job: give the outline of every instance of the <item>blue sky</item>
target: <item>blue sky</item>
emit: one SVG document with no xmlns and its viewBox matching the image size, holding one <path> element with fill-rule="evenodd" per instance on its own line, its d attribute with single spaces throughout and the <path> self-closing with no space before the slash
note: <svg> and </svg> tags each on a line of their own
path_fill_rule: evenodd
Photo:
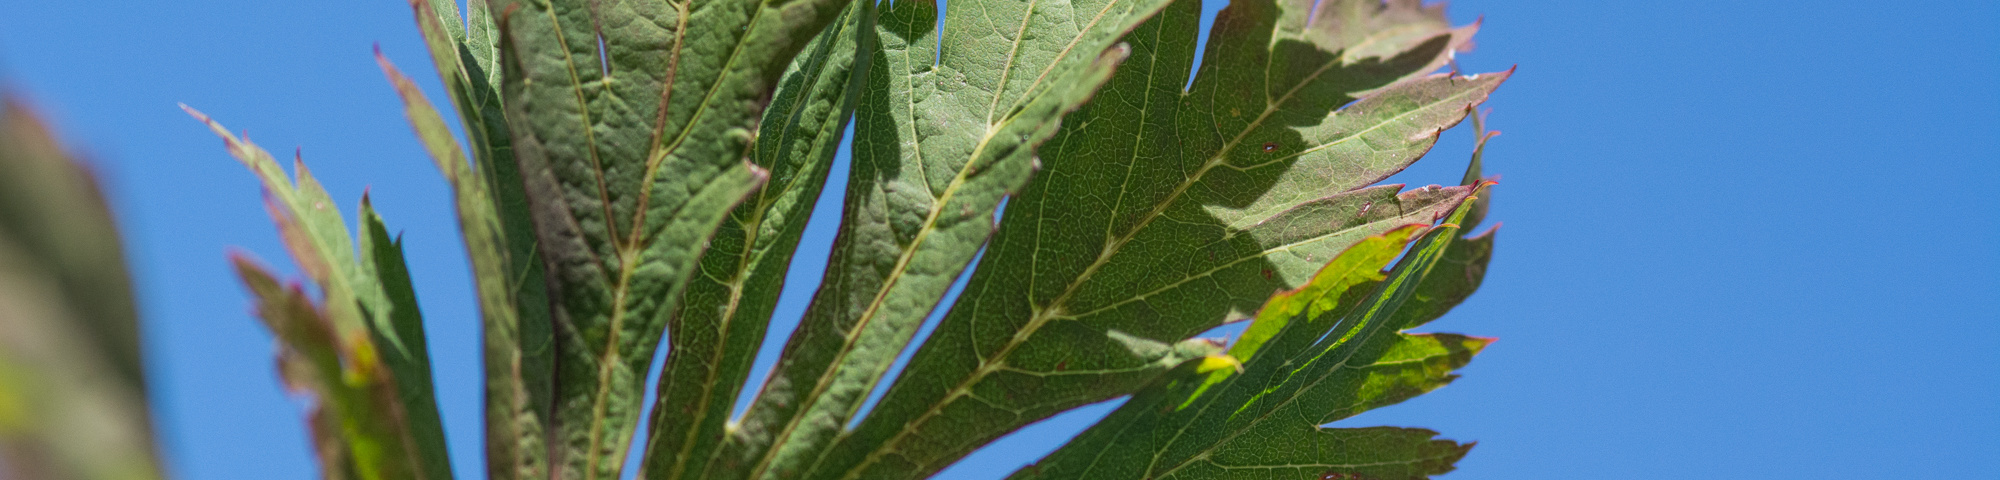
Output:
<svg viewBox="0 0 2000 480">
<path fill-rule="evenodd" d="M 1504 223 L 1491 273 L 1479 294 L 1431 329 L 1499 337 L 1454 386 L 1346 421 L 1347 425 L 1420 425 L 1480 444 L 1449 478 L 1993 478 L 2000 475 L 2000 207 L 1986 188 L 2000 173 L 2000 5 L 1992 2 L 1726 1 L 1639 2 L 1466 0 L 1451 7 L 1460 23 L 1485 17 L 1476 52 L 1460 57 L 1467 72 L 1521 69 L 1491 100 L 1491 127 L 1505 132 L 1488 148 L 1487 171 L 1503 175 L 1490 218 Z M 232 247 L 286 265 L 252 176 L 226 156 L 218 141 L 174 106 L 185 101 L 277 151 L 298 147 L 336 198 L 357 199 L 365 189 L 404 240 L 421 293 L 455 465 L 467 479 L 479 473 L 477 329 L 468 274 L 443 182 L 423 155 L 369 53 L 375 43 L 441 99 L 403 1 L 354 2 L 63 2 L 0 0 L 0 82 L 29 97 L 102 172 L 125 230 L 141 296 L 157 419 L 173 474 L 184 479 L 309 478 L 314 474 L 295 401 L 281 392 L 272 369 L 272 346 L 222 259 Z M 944 472 L 942 479 L 997 479 L 1083 428 L 1100 407 L 1032 426 Z M 1461 128 L 1428 158 L 1392 181 L 1420 184 L 1455 182 L 1471 141 Z M 818 218 L 797 267 L 811 270 L 831 236 L 831 218 Z M 799 311 L 806 288 L 793 288 L 779 314 Z"/>
</svg>

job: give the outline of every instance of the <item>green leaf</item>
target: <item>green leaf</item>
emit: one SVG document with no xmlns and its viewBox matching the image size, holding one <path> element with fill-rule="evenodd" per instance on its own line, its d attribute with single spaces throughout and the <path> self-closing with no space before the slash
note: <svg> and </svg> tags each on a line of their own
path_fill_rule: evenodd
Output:
<svg viewBox="0 0 2000 480">
<path fill-rule="evenodd" d="M 1439 318 L 1469 297 L 1482 282 L 1491 257 L 1495 235 L 1494 229 L 1476 236 L 1454 239 L 1439 263 L 1417 288 L 1410 300 L 1397 311 L 1395 323 L 1411 328 L 1423 325 Z"/>
<path fill-rule="evenodd" d="M 1373 268 L 1387 262 L 1420 226 L 1406 226 L 1351 247 L 1302 289 L 1276 295 L 1264 307 L 1243 339 L 1262 339 L 1262 348 L 1242 343 L 1232 352 L 1247 356 L 1243 374 L 1176 372 L 1142 390 L 1112 414 L 1040 462 L 1014 473 L 1013 479 L 1108 479 L 1423 478 L 1448 472 L 1472 445 L 1437 439 L 1433 431 L 1405 428 L 1329 428 L 1326 424 L 1419 395 L 1452 381 L 1452 370 L 1462 366 L 1492 340 L 1448 334 L 1405 334 L 1399 309 L 1410 301 L 1456 239 L 1457 224 L 1471 207 L 1467 203 L 1442 225 L 1431 229 L 1383 281 L 1373 281 Z"/>
<path fill-rule="evenodd" d="M 639 413 L 646 367 L 705 245 L 731 209 L 766 181 L 767 171 L 747 161 L 760 113 L 790 58 L 839 13 L 845 3 L 835 0 L 730 0 L 706 2 L 554 0 L 546 1 L 491 0 L 489 7 L 500 13 L 502 99 L 551 293 L 555 358 L 554 406 L 550 422 L 550 476 L 582 479 L 617 478 Z"/>
<path fill-rule="evenodd" d="M 1252 311 L 1271 293 L 1300 285 L 1327 261 L 1360 239 L 1409 224 L 1428 224 L 1470 196 L 1472 187 L 1428 187 L 1398 194 L 1394 185 L 1365 187 L 1408 166 L 1508 76 L 1429 75 L 1470 38 L 1472 27 L 1453 29 L 1438 8 L 1419 7 L 1415 1 L 1326 1 L 1314 19 L 1311 0 L 1233 2 L 1218 17 L 1200 73 L 1187 90 L 1200 3 L 1182 0 L 1124 37 L 1133 52 L 1091 104 L 1071 115 L 1041 153 L 1043 170 L 1016 198 L 964 293 L 877 408 L 828 457 L 848 460 L 817 478 L 913 478 L 934 472 L 1000 435 L 1060 411 L 1134 392 L 1174 364 L 1128 350 L 1122 337 L 1169 345 Z"/>
<path fill-rule="evenodd" d="M 543 438 L 551 406 L 552 366 L 551 323 L 542 263 L 536 253 L 534 231 L 497 88 L 498 70 L 492 70 L 494 26 L 482 2 L 471 2 L 471 32 L 460 27 L 455 1 L 411 1 L 420 29 L 469 137 L 477 170 L 467 165 L 464 150 L 419 88 L 377 52 L 378 62 L 404 102 L 406 113 L 435 163 L 453 189 L 462 232 L 478 289 L 485 352 L 487 457 L 489 476 L 501 479 L 540 478 L 548 476 Z"/>
<path fill-rule="evenodd" d="M 369 313 L 386 318 L 386 322 L 378 320 L 370 338 L 387 366 L 397 395 L 398 407 L 407 427 L 413 450 L 423 471 L 421 479 L 452 479 L 441 421 L 435 399 L 427 345 L 415 293 L 403 254 L 400 237 L 391 238 L 383 221 L 373 209 L 368 197 L 364 194 L 359 212 L 363 229 L 359 244 L 363 259 L 360 265 L 364 276 L 377 279 L 390 309 Z"/>
<path fill-rule="evenodd" d="M 1397 311 L 1394 323 L 1409 328 L 1417 327 L 1439 318 L 1469 297 L 1481 284 L 1490 261 L 1498 226 L 1478 235 L 1452 239 L 1439 263 L 1417 288 L 1410 299 Z M 1462 182 L 1475 187 L 1475 196 L 1459 224 L 1462 229 L 1470 230 L 1477 227 L 1483 220 L 1491 200 L 1494 182 L 1482 178 L 1482 159 L 1485 146 L 1499 132 L 1486 130 L 1482 113 L 1468 112 L 1475 124 L 1475 143 L 1472 156 Z"/>
<path fill-rule="evenodd" d="M 771 105 L 763 114 L 753 160 L 771 172 L 771 181 L 726 218 L 702 259 L 699 273 L 691 281 L 680 309 L 669 321 L 667 338 L 671 345 L 652 412 L 642 478 L 671 479 L 700 474 L 720 450 L 727 436 L 729 417 L 764 336 L 791 261 L 840 144 L 866 71 L 874 27 L 873 2 L 854 2 L 788 67 Z"/>
<path fill-rule="evenodd" d="M 843 461 L 828 449 L 958 274 L 992 233 L 994 210 L 1004 197 L 1021 189 L 1035 167 L 1034 148 L 1055 133 L 1062 116 L 1083 104 L 1127 53 L 1115 40 L 1163 5 L 1163 0 L 1102 0 L 1017 2 L 984 0 L 951 5 L 942 31 L 936 29 L 937 7 L 932 1 L 892 2 L 878 14 L 872 65 L 856 113 L 856 140 L 841 230 L 822 285 L 735 438 L 710 471 L 724 478 L 795 478 L 820 464 Z"/>
<path fill-rule="evenodd" d="M 1475 131 L 1475 143 L 1470 162 L 1460 184 L 1471 185 L 1485 181 L 1492 182 L 1498 177 L 1488 178 L 1483 176 L 1483 156 L 1485 147 L 1492 138 L 1498 136 L 1500 132 L 1487 130 L 1485 126 L 1484 113 L 1477 111 L 1469 111 L 1468 116 L 1473 119 Z M 1463 227 L 1467 229 L 1476 228 L 1483 222 L 1492 198 L 1492 189 L 1486 188 L 1480 191 L 1472 211 L 1469 212 Z"/>
<path fill-rule="evenodd" d="M 1287 327 L 1296 318 L 1314 319 L 1338 316 L 1327 314 L 1341 309 L 1343 296 L 1358 286 L 1371 285 L 1386 279 L 1381 272 L 1422 229 L 1416 226 L 1403 226 L 1378 236 L 1365 238 L 1328 263 L 1309 281 L 1296 289 L 1276 293 L 1258 312 L 1246 329 L 1232 344 L 1227 353 L 1239 361 L 1251 359 L 1263 345 Z"/>
<path fill-rule="evenodd" d="M 371 348 L 344 342 L 332 322 L 298 284 L 284 285 L 266 269 L 239 255 L 232 255 L 232 263 L 257 302 L 256 313 L 279 340 L 279 371 L 289 390 L 309 396 L 314 404 L 309 407 L 308 424 L 325 479 L 384 479 L 415 475 L 414 458 L 397 458 L 392 452 L 409 450 L 388 402 L 382 401 L 392 397 L 380 380 L 387 377 L 376 363 L 362 359 Z M 358 367 L 350 370 L 342 364 L 354 358 Z"/>
<path fill-rule="evenodd" d="M 341 424 L 346 450 L 353 462 L 352 473 L 363 479 L 450 479 L 451 474 L 432 386 L 429 361 L 419 313 L 399 245 L 390 238 L 364 195 L 359 212 L 363 222 L 359 257 L 341 215 L 301 161 L 295 157 L 296 180 L 289 178 L 268 151 L 236 136 L 200 112 L 182 107 L 223 139 L 229 152 L 260 177 L 266 191 L 266 204 L 292 257 L 319 288 L 324 300 L 315 308 L 309 300 L 293 299 L 261 270 L 238 258 L 238 271 L 262 303 L 261 314 L 286 347 L 306 356 L 318 381 L 301 381 L 334 406 L 331 418 L 313 418 L 312 424 Z M 337 459 L 322 457 L 323 463 L 332 464 Z"/>
<path fill-rule="evenodd" d="M 0 98 L 0 477 L 111 480 L 162 478 L 147 407 L 136 310 L 116 227 L 91 172 L 66 154 L 43 124 L 12 98 Z"/>
<path fill-rule="evenodd" d="M 377 359 L 374 344 L 344 338 L 322 307 L 315 304 L 299 284 L 283 286 L 274 275 L 242 255 L 232 255 L 232 263 L 258 303 L 257 313 L 280 341 L 279 370 L 291 390 L 309 395 L 314 401 L 307 418 L 325 478 L 338 479 L 450 478 L 441 445 L 434 445 L 421 435 L 438 434 L 435 426 L 424 427 L 404 406 L 412 399 L 398 388 L 394 374 Z M 429 401 L 427 389 L 421 400 Z"/>
</svg>

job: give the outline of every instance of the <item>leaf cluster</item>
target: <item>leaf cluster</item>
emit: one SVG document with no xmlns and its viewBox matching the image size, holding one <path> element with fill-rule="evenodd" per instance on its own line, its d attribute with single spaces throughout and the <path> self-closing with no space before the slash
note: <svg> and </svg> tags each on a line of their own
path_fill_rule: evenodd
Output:
<svg viewBox="0 0 2000 480">
<path fill-rule="evenodd" d="M 1441 387 L 1491 339 L 1405 332 L 1441 316 L 1479 286 L 1493 237 L 1459 235 L 1482 220 L 1488 188 L 1477 153 L 1459 186 L 1374 185 L 1417 161 L 1510 75 L 1441 73 L 1475 33 L 1417 0 L 1237 0 L 1220 12 L 1207 45 L 1195 45 L 1201 0 L 964 0 L 943 8 L 927 0 L 472 0 L 411 0 L 412 11 L 455 116 L 447 119 L 410 77 L 376 55 L 419 139 L 452 190 L 482 316 L 487 477 L 498 479 L 619 479 L 639 427 L 646 429 L 637 476 L 650 479 L 913 479 L 927 477 L 1002 435 L 1077 406 L 1130 396 L 1114 414 L 1013 478 L 1421 478 L 1446 472 L 1472 447 L 1417 428 L 1330 428 L 1329 423 Z M 311 399 L 308 420 L 326 479 L 451 479 L 419 306 L 400 243 L 363 195 L 354 231 L 300 158 L 288 170 L 268 152 L 190 108 L 263 183 L 266 205 L 306 283 L 288 282 L 242 254 L 232 259 L 280 347 L 278 366 L 289 387 Z M 21 299 L 110 297 L 127 303 L 76 303 L 78 320 L 0 331 L 0 343 L 32 331 L 80 342 L 130 340 L 129 294 L 66 275 L 123 275 L 101 264 L 39 265 L 34 258 L 71 259 L 37 237 L 0 237 L 0 308 L 62 309 Z M 852 151 L 840 222 L 825 274 L 769 377 L 752 392 L 743 391 L 782 289 L 805 227 L 843 144 Z M 121 379 L 122 416 L 143 401 L 133 350 L 113 345 L 77 368 L 106 368 Z M 0 442 L 7 438 L 16 374 L 16 356 L 0 356 Z M 0 200 L 0 234 L 45 215 Z M 0 164 L 78 183 L 49 160 L 16 161 Z M 1250 323 L 1236 339 L 1201 338 L 1202 333 L 1239 319 Z M 120 432 L 113 444 L 147 453 L 143 432 Z M 44 270 L 62 279 L 18 286 L 15 277 Z M 913 346 L 926 318 L 942 311 L 935 333 Z M 644 403 L 646 377 L 658 373 L 657 401 Z M 60 285 L 60 296 L 16 293 L 38 285 Z M 963 276 L 966 290 L 947 305 L 947 289 Z M 730 410 L 743 394 L 755 395 L 740 416 Z M 664 347 L 666 365 L 652 373 L 648 362 Z"/>
</svg>

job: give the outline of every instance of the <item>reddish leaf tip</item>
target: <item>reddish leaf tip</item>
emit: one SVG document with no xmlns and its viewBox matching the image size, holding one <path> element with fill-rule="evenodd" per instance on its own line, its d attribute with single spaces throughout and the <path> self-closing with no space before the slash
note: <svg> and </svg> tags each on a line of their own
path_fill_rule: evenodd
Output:
<svg viewBox="0 0 2000 480">
<path fill-rule="evenodd" d="M 391 80 L 392 83 L 402 79 L 401 73 L 380 49 L 378 44 L 374 51 L 374 56 L 377 64 Z"/>
<path fill-rule="evenodd" d="M 1483 353 L 1484 349 L 1490 347 L 1495 339 L 1488 337 L 1465 336 L 1466 341 L 1462 343 L 1462 347 L 1472 355 L 1470 356 L 1476 356 Z M 1454 379 L 1458 375 L 1452 375 Z"/>
<path fill-rule="evenodd" d="M 1496 222 L 1484 231 L 1480 233 L 1466 237 L 1466 238 L 1474 240 L 1489 238 L 1494 236 L 1503 224 L 1504 223 Z"/>
<path fill-rule="evenodd" d="M 253 254 L 240 246 L 229 246 L 225 248 L 225 255 L 231 263 L 241 265 L 255 265 L 257 262 Z"/>
</svg>

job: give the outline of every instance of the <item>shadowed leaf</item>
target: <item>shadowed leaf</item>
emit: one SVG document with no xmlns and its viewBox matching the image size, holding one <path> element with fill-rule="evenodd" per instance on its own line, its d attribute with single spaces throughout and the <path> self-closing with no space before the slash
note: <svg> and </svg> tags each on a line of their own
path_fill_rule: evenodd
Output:
<svg viewBox="0 0 2000 480">
<path fill-rule="evenodd" d="M 1085 103 L 1129 51 L 1116 40 L 1165 4 L 1163 0 L 1061 0 L 1028 2 L 975 0 L 943 10 L 943 30 L 936 28 L 939 6 L 929 1 L 887 2 L 877 15 L 871 64 L 856 112 L 856 137 L 841 228 L 823 281 L 782 358 L 742 422 L 741 433 L 709 469 L 718 478 L 811 478 L 832 474 L 849 460 L 850 452 L 830 447 L 845 435 L 844 427 L 957 277 L 993 232 L 994 211 L 1004 197 L 1020 190 L 1036 167 L 1034 149 L 1057 131 L 1063 116 Z"/>
<path fill-rule="evenodd" d="M 647 366 L 706 244 L 732 209 L 768 180 L 768 171 L 748 161 L 760 113 L 788 62 L 845 6 L 841 0 L 724 0 L 708 2 L 555 0 L 551 1 L 490 0 L 489 8 L 498 14 L 500 89 L 513 155 L 518 162 L 550 296 L 554 358 L 552 411 L 549 417 L 549 475 L 563 479 L 616 479 L 642 407 L 642 389 Z"/>
<path fill-rule="evenodd" d="M 1006 215 L 964 293 L 875 410 L 828 455 L 842 463 L 819 478 L 916 478 L 936 471 L 992 439 L 1060 411 L 1134 392 L 1177 363 L 1128 350 L 1132 339 L 1167 346 L 1251 312 L 1275 291 L 1296 287 L 1354 242 L 1403 226 L 1430 223 L 1465 201 L 1473 188 L 1432 186 L 1398 193 L 1399 185 L 1369 186 L 1414 162 L 1506 78 L 1505 74 L 1474 76 L 1430 75 L 1470 38 L 1473 27 L 1452 28 L 1439 9 L 1408 1 L 1325 1 L 1279 0 L 1233 2 L 1219 14 L 1199 73 L 1189 85 L 1200 1 L 1181 0 L 1123 37 L 1133 52 L 1091 103 L 1070 116 L 1041 152 L 1043 170 L 1009 203 Z"/>
<path fill-rule="evenodd" d="M 542 263 L 537 256 L 534 233 L 498 90 L 498 71 L 494 68 L 496 28 L 482 1 L 470 2 L 469 29 L 462 27 L 455 2 L 440 0 L 412 0 L 417 22 L 472 145 L 472 166 L 459 143 L 419 88 L 378 53 L 378 61 L 405 105 L 405 111 L 432 159 L 453 189 L 460 225 L 478 291 L 484 344 L 488 475 L 498 479 L 545 478 L 547 469 L 543 439 L 552 401 L 552 365 L 551 324 Z"/>
<path fill-rule="evenodd" d="M 874 24 L 873 2 L 853 2 L 788 68 L 769 109 L 765 110 L 752 160 L 771 172 L 771 181 L 727 216 L 704 256 L 677 314 L 668 322 L 668 339 L 672 344 L 660 382 L 658 400 L 654 407 L 642 478 L 674 479 L 697 473 L 721 450 L 729 432 L 728 420 L 777 302 L 790 263 L 838 149 L 867 69 Z"/>
<path fill-rule="evenodd" d="M 1447 253 L 1470 206 L 1466 203 L 1439 227 L 1431 228 L 1385 278 L 1376 273 L 1423 226 L 1406 226 L 1367 240 L 1345 251 L 1305 287 L 1273 296 L 1247 331 L 1243 340 L 1231 353 L 1243 359 L 1243 373 L 1177 371 L 1150 385 L 1102 421 L 1038 463 L 1016 472 L 1011 479 L 1230 479 L 1423 478 L 1448 472 L 1472 445 L 1437 439 L 1435 431 L 1407 428 L 1331 428 L 1323 425 L 1375 408 L 1403 401 L 1451 382 L 1453 370 L 1464 365 L 1492 340 L 1448 334 L 1403 334 L 1399 313 Z"/>
</svg>

